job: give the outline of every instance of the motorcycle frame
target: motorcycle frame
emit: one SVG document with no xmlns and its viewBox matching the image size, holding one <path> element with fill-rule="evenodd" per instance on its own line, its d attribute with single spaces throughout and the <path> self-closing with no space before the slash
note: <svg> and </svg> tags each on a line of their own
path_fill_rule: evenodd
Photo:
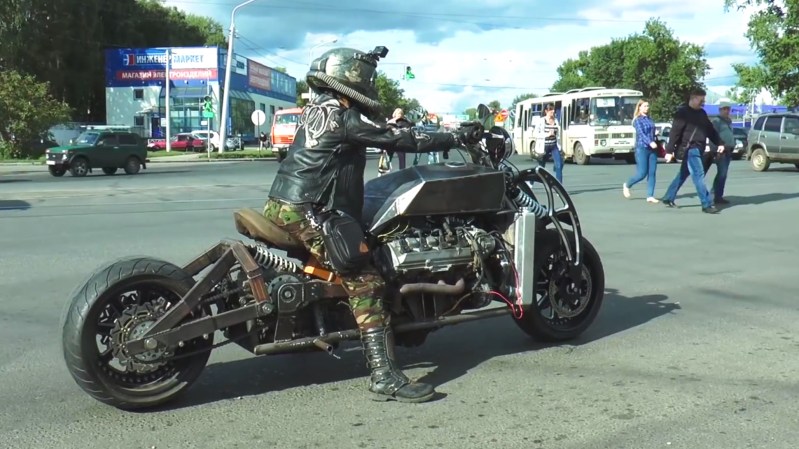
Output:
<svg viewBox="0 0 799 449">
<path fill-rule="evenodd" d="M 125 349 L 128 354 L 134 355 L 153 350 L 160 346 L 175 347 L 184 342 L 239 324 L 276 313 L 280 316 L 282 308 L 267 292 L 263 269 L 252 256 L 243 242 L 238 240 L 222 240 L 183 267 L 184 272 L 193 277 L 208 269 L 207 273 L 193 285 L 178 303 L 157 320 L 149 330 L 139 338 L 127 342 Z M 544 228 L 550 221 L 559 235 L 572 269 L 580 271 L 582 263 L 581 239 L 582 235 L 579 218 L 571 198 L 561 183 L 543 167 L 538 166 L 518 172 L 517 182 L 540 181 L 546 193 L 547 217 L 542 223 Z M 200 306 L 202 297 L 227 276 L 230 269 L 238 263 L 245 274 L 255 301 L 242 307 L 203 317 L 178 325 L 181 321 Z M 518 212 L 514 225 L 514 262 L 522 265 L 517 272 L 520 293 L 525 294 L 534 288 L 536 271 L 534 242 L 539 226 L 539 219 L 523 208 Z M 320 268 L 312 256 L 303 266 L 303 272 L 316 279 L 302 283 L 302 298 L 282 312 L 289 314 L 320 300 L 347 298 L 348 294 L 336 275 Z M 250 350 L 255 355 L 278 354 L 316 347 L 332 354 L 332 343 L 359 338 L 360 333 L 356 328 L 317 336 L 278 341 L 253 346 Z M 458 314 L 430 320 L 398 324 L 393 327 L 395 333 L 438 328 L 483 319 L 512 314 L 512 309 L 504 307 Z M 569 239 L 562 225 L 562 220 L 571 225 L 574 239 Z M 555 192 L 566 205 L 558 209 L 553 208 Z M 524 252 L 515 249 L 524 248 Z"/>
</svg>

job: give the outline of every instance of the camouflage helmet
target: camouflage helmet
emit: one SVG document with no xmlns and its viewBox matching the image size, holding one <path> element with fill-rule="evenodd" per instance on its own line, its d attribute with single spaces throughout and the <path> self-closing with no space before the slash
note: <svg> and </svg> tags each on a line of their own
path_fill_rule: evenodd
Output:
<svg viewBox="0 0 799 449">
<path fill-rule="evenodd" d="M 332 49 L 324 53 L 312 62 L 309 71 L 306 76 L 306 81 L 309 87 L 317 93 L 332 91 L 353 100 L 363 111 L 367 115 L 376 115 L 381 108 L 375 83 L 377 72 L 377 62 L 389 53 L 386 47 L 378 46 L 372 51 L 367 53 L 351 48 L 340 48 Z"/>
</svg>

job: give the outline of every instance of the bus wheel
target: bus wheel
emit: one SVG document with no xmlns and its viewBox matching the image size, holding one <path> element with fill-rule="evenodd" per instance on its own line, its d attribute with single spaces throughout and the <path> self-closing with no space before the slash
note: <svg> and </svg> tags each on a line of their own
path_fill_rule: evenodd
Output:
<svg viewBox="0 0 799 449">
<path fill-rule="evenodd" d="M 590 156 L 586 155 L 583 148 L 582 144 L 579 142 L 577 142 L 574 147 L 574 154 L 573 159 L 576 164 L 581 165 L 588 165 L 590 161 Z"/>
</svg>

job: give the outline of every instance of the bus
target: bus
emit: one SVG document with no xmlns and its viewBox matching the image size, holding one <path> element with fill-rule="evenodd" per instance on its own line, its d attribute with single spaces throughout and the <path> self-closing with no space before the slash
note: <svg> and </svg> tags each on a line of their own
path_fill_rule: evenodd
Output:
<svg viewBox="0 0 799 449">
<path fill-rule="evenodd" d="M 635 131 L 632 125 L 632 119 L 636 104 L 643 96 L 642 92 L 629 89 L 611 89 L 603 87 L 588 87 L 564 92 L 554 92 L 519 102 L 515 107 L 514 125 L 512 135 L 517 153 L 535 156 L 535 128 L 544 114 L 544 109 L 547 104 L 553 104 L 560 127 L 559 132 L 559 146 L 565 159 L 581 165 L 589 164 L 591 158 L 604 158 L 625 160 L 629 163 L 635 163 Z"/>
</svg>

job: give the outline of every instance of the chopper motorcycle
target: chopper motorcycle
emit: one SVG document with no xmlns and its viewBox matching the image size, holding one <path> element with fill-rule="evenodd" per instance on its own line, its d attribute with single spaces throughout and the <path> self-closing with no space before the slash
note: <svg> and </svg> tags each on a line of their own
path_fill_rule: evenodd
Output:
<svg viewBox="0 0 799 449">
<path fill-rule="evenodd" d="M 480 105 L 478 118 L 486 130 L 480 144 L 463 149 L 472 160 L 415 166 L 366 181 L 363 226 L 375 266 L 386 281 L 386 301 L 398 346 L 420 346 L 431 332 L 444 326 L 493 317 L 510 316 L 523 332 L 541 341 L 555 342 L 573 339 L 586 330 L 595 319 L 604 298 L 604 270 L 599 254 L 583 235 L 575 207 L 564 187 L 543 167 L 519 170 L 508 159 L 513 144 L 506 130 L 493 126 L 493 116 L 485 105 Z M 184 266 L 147 257 L 123 258 L 97 269 L 75 292 L 63 321 L 62 346 L 67 369 L 80 388 L 98 401 L 124 410 L 143 409 L 170 402 L 190 387 L 202 372 L 214 348 L 233 342 L 255 355 L 324 351 L 334 356 L 339 343 L 360 338 L 342 282 L 290 236 L 253 209 L 244 209 L 233 212 L 236 229 L 246 240 L 222 240 Z M 546 201 L 539 202 L 530 185 L 541 183 Z M 226 338 L 215 345 L 217 332 Z M 556 208 L 555 197 L 563 205 Z"/>
</svg>

